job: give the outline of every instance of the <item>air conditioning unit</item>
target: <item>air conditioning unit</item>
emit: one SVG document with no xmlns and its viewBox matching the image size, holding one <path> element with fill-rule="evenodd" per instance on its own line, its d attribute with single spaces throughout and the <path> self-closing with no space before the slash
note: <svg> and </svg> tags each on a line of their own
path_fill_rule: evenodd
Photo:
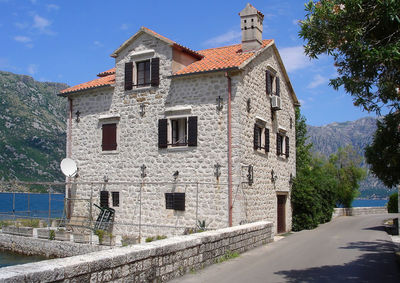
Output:
<svg viewBox="0 0 400 283">
<path fill-rule="evenodd" d="M 271 106 L 273 110 L 281 110 L 281 98 L 278 96 L 274 95 L 272 96 L 271 97 Z"/>
</svg>

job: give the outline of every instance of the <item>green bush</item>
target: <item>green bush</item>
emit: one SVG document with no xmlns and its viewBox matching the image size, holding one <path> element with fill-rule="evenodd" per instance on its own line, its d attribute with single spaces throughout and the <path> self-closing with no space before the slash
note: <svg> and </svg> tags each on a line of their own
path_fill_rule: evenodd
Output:
<svg viewBox="0 0 400 283">
<path fill-rule="evenodd" d="M 55 231 L 54 230 L 50 230 L 49 233 L 49 240 L 55 240 Z"/>
<path fill-rule="evenodd" d="M 388 213 L 398 213 L 398 194 L 397 192 L 390 195 L 390 197 L 387 205 Z"/>
<path fill-rule="evenodd" d="M 150 242 L 154 241 L 154 237 L 147 237 L 145 240 L 145 242 Z"/>
</svg>

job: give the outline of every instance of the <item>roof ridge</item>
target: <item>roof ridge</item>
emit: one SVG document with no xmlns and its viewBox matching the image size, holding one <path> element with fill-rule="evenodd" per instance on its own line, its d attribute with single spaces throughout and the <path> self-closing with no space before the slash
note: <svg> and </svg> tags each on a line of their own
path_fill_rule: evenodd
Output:
<svg viewBox="0 0 400 283">
<path fill-rule="evenodd" d="M 220 49 L 224 48 L 233 47 L 239 45 L 241 45 L 241 43 L 238 43 L 236 44 L 229 45 L 216 47 L 212 48 L 209 48 L 195 51 L 197 52 L 209 50 L 216 49 Z M 264 39 L 262 40 L 264 44 L 264 41 L 270 41 L 274 39 Z M 252 52 L 251 50 L 250 52 Z"/>
</svg>

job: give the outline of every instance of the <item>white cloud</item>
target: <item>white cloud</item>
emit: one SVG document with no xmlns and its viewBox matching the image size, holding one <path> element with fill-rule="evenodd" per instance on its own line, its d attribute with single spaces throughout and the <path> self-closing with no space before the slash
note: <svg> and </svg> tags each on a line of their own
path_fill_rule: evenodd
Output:
<svg viewBox="0 0 400 283">
<path fill-rule="evenodd" d="M 308 84 L 307 88 L 311 88 L 312 89 L 324 84 L 326 84 L 328 82 L 328 78 L 324 77 L 319 74 L 318 74 L 313 77 L 313 81 Z"/>
<path fill-rule="evenodd" d="M 305 55 L 303 46 L 296 46 L 292 47 L 289 47 L 283 48 L 279 51 L 287 71 L 291 72 L 309 67 L 312 63 L 311 62 Z"/>
<path fill-rule="evenodd" d="M 15 41 L 23 43 L 27 43 L 32 41 L 33 40 L 29 37 L 25 36 L 15 36 L 14 39 Z"/>
<path fill-rule="evenodd" d="M 101 47 L 104 45 L 99 41 L 94 41 L 93 44 L 97 47 Z"/>
<path fill-rule="evenodd" d="M 27 70 L 30 75 L 34 75 L 36 74 L 38 70 L 38 66 L 35 64 L 30 64 L 27 69 Z"/>
<path fill-rule="evenodd" d="M 128 24 L 125 23 L 121 25 L 120 28 L 122 30 L 127 30 L 129 28 Z"/>
<path fill-rule="evenodd" d="M 29 24 L 27 23 L 15 22 L 14 24 L 17 28 L 21 29 L 25 29 L 25 28 L 29 27 Z"/>
<path fill-rule="evenodd" d="M 43 31 L 51 25 L 51 22 L 45 18 L 41 17 L 38 15 L 34 15 L 34 19 L 33 17 L 34 22 L 33 27 L 38 29 L 42 31 Z"/>
<path fill-rule="evenodd" d="M 49 4 L 46 6 L 48 11 L 54 11 L 52 10 L 56 11 L 59 10 L 60 7 L 58 5 L 54 4 Z"/>
<path fill-rule="evenodd" d="M 240 41 L 241 35 L 241 31 L 235 31 L 231 30 L 221 35 L 209 39 L 203 43 L 203 45 L 210 46 L 219 46 L 223 44 L 227 44 L 236 43 Z"/>
</svg>

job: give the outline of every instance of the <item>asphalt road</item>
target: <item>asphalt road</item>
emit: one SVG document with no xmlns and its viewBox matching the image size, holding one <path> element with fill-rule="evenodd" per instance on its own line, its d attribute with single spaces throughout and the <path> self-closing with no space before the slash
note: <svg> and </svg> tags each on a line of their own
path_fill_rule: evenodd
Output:
<svg viewBox="0 0 400 283">
<path fill-rule="evenodd" d="M 400 270 L 395 261 L 394 250 L 395 246 L 385 231 L 382 224 L 385 219 L 392 218 L 396 214 L 384 215 L 340 217 L 313 230 L 293 233 L 278 241 L 258 248 L 243 254 L 239 257 L 223 263 L 213 265 L 196 272 L 177 279 L 172 282 L 230 282 L 244 282 L 248 283 L 259 282 L 374 282 L 388 283 L 393 282 L 400 283 Z"/>
</svg>

